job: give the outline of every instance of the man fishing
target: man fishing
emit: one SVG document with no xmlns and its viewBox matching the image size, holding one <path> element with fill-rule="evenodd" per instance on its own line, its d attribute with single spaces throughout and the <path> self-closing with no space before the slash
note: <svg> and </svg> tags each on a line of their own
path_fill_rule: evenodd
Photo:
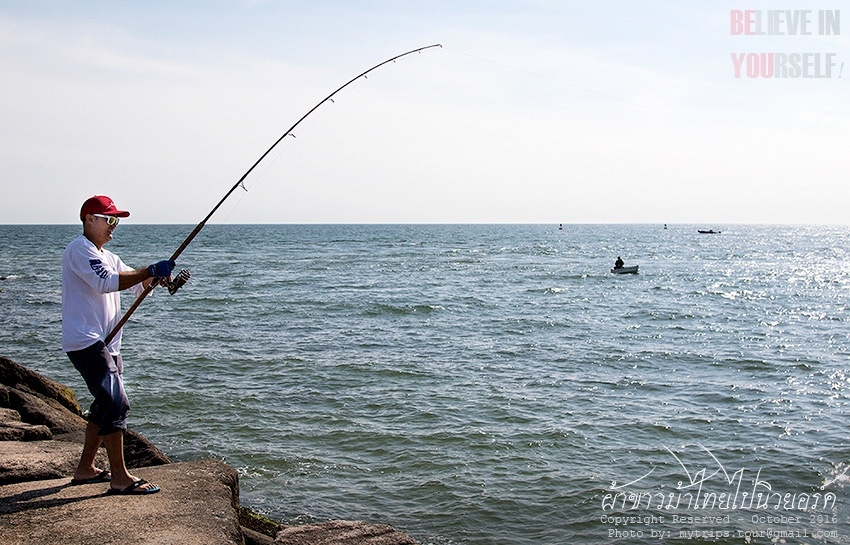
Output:
<svg viewBox="0 0 850 545">
<path fill-rule="evenodd" d="M 122 382 L 123 365 L 120 354 L 121 332 L 124 324 L 157 282 L 166 284 L 172 294 L 188 279 L 188 271 L 180 271 L 177 282 L 172 282 L 171 274 L 175 261 L 229 196 L 239 187 L 245 187 L 243 181 L 265 157 L 308 116 L 346 87 L 371 72 L 402 57 L 440 46 L 434 44 L 397 55 L 368 69 L 341 86 L 313 107 L 283 134 L 244 174 L 195 228 L 168 260 L 160 261 L 145 268 L 133 270 L 122 262 L 119 257 L 102 248 L 111 238 L 120 218 L 129 217 L 129 212 L 118 209 L 108 196 L 94 196 L 84 202 L 80 214 L 84 233 L 69 244 L 63 256 L 63 326 L 63 349 L 82 376 L 95 399 L 91 406 L 82 455 L 71 484 L 111 482 L 108 492 L 116 494 L 148 494 L 158 492 L 159 487 L 131 475 L 126 468 L 123 451 L 123 438 L 129 406 Z M 132 288 L 138 298 L 121 317 L 119 291 Z M 97 468 L 94 461 L 101 442 L 106 446 L 111 472 Z"/>
<path fill-rule="evenodd" d="M 115 254 L 102 248 L 112 237 L 119 220 L 130 215 L 128 211 L 119 210 L 111 198 L 102 195 L 91 197 L 84 202 L 79 213 L 84 232 L 68 244 L 64 252 L 62 264 L 62 347 L 75 367 L 79 371 L 94 399 L 89 412 L 82 455 L 70 484 L 110 483 L 108 494 L 149 494 L 158 492 L 160 487 L 129 474 L 124 457 L 124 435 L 129 404 L 123 385 L 123 364 L 120 353 L 121 335 L 120 329 L 106 345 L 104 340 L 120 320 L 120 290 L 131 289 L 138 294 L 153 281 L 164 282 L 170 279 L 175 264 L 174 260 L 163 260 L 144 268 L 132 269 Z M 95 467 L 95 457 L 102 442 L 106 449 L 111 472 Z"/>
</svg>

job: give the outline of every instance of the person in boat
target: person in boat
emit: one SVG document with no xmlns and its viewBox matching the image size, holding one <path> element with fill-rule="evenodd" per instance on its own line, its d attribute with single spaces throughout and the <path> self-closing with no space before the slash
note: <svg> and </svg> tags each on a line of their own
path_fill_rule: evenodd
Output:
<svg viewBox="0 0 850 545">
<path fill-rule="evenodd" d="M 614 269 L 620 269 L 624 267 L 624 262 L 619 255 L 615 262 L 614 267 Z"/>
<path fill-rule="evenodd" d="M 94 399 L 88 416 L 82 453 L 71 484 L 109 483 L 108 494 L 150 494 L 160 491 L 159 487 L 132 475 L 126 467 L 124 455 L 124 436 L 129 405 L 122 378 L 123 364 L 120 353 L 121 331 L 117 333 L 107 346 L 104 340 L 120 320 L 120 290 L 131 289 L 138 295 L 150 282 L 168 280 L 176 263 L 172 260 L 164 260 L 140 269 L 131 269 L 115 254 L 102 248 L 112 238 L 119 219 L 129 217 L 129 212 L 118 209 L 111 198 L 101 195 L 88 198 L 79 210 L 84 232 L 68 244 L 62 257 L 62 348 L 83 378 Z M 105 446 L 110 464 L 110 472 L 95 466 L 95 458 L 101 443 Z"/>
</svg>

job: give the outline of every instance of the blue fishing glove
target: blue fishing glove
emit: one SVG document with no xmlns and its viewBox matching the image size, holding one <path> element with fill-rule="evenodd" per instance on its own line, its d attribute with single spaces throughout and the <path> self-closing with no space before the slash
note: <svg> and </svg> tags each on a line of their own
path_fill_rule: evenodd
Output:
<svg viewBox="0 0 850 545">
<path fill-rule="evenodd" d="M 149 266 L 148 271 L 151 278 L 167 278 L 171 276 L 171 272 L 175 267 L 177 263 L 173 260 L 163 260 Z"/>
</svg>

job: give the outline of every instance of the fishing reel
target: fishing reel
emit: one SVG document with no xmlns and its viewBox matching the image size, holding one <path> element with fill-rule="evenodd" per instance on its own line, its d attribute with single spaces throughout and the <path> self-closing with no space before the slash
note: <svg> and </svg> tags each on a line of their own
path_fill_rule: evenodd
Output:
<svg viewBox="0 0 850 545">
<path fill-rule="evenodd" d="M 188 270 L 182 268 L 177 274 L 173 276 L 171 280 L 167 280 L 165 284 L 168 290 L 170 295 L 174 295 L 180 288 L 188 282 L 191 276 Z"/>
</svg>

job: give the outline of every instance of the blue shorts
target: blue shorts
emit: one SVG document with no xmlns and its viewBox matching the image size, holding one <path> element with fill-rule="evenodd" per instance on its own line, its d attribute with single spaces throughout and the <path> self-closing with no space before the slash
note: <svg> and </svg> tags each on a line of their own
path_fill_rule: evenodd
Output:
<svg viewBox="0 0 850 545">
<path fill-rule="evenodd" d="M 119 431 L 126 431 L 126 421 L 130 406 L 124 389 L 122 376 L 123 366 L 120 355 L 111 356 L 102 340 L 82 350 L 67 353 L 70 360 L 83 377 L 90 392 L 94 397 L 87 420 L 99 426 L 98 435 L 106 435 Z"/>
</svg>

